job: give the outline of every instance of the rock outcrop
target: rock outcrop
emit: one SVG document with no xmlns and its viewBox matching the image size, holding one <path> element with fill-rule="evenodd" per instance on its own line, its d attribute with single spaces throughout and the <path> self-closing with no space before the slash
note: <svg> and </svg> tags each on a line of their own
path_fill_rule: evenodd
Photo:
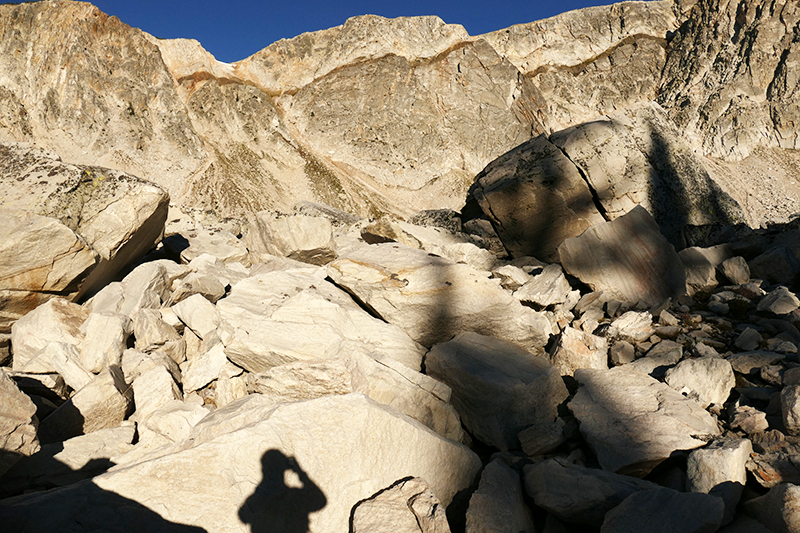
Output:
<svg viewBox="0 0 800 533">
<path fill-rule="evenodd" d="M 65 163 L 55 154 L 23 144 L 1 144 L 0 149 L 0 168 L 2 188 L 0 192 L 0 210 L 10 223 L 3 228 L 2 249 L 5 259 L 0 267 L 0 294 L 3 304 L 0 314 L 0 332 L 7 332 L 12 322 L 48 299 L 56 296 L 77 299 L 99 290 L 123 269 L 154 247 L 162 237 L 169 199 L 162 189 L 150 182 L 110 169 Z"/>
</svg>

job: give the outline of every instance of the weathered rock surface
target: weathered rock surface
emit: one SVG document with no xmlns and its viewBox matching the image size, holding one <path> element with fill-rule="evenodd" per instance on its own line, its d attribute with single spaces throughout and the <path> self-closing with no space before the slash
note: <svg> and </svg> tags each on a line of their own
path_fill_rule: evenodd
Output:
<svg viewBox="0 0 800 533">
<path fill-rule="evenodd" d="M 0 368 L 0 399 L 2 399 L 2 410 L 0 414 L 0 477 L 23 456 L 29 456 L 38 451 L 40 447 L 37 436 L 38 422 L 36 415 L 36 407 L 27 395 L 21 392 L 4 370 Z"/>
<path fill-rule="evenodd" d="M 659 488 L 652 490 L 643 490 L 632 494 L 606 515 L 601 529 L 601 533 L 630 533 L 645 530 L 661 533 L 683 532 L 690 533 L 712 533 L 718 529 L 722 521 L 724 506 L 721 499 L 707 494 L 678 492 L 667 488 Z"/>
<path fill-rule="evenodd" d="M 722 523 L 727 523 L 731 521 L 747 480 L 747 473 L 746 464 L 753 450 L 751 441 L 747 439 L 721 439 L 714 442 L 706 448 L 697 449 L 691 452 L 687 459 L 687 489 L 692 492 L 699 492 L 721 497 L 725 504 L 725 511 Z"/>
<path fill-rule="evenodd" d="M 352 533 L 451 533 L 444 508 L 433 493 L 427 483 L 419 478 L 409 478 L 398 482 L 382 490 L 372 497 L 358 503 L 353 509 L 351 527 Z"/>
<path fill-rule="evenodd" d="M 568 326 L 561 334 L 558 341 L 554 346 L 550 359 L 551 362 L 561 375 L 571 376 L 578 368 L 587 368 L 604 369 L 608 368 L 608 343 L 606 339 L 576 329 Z"/>
<path fill-rule="evenodd" d="M 524 307 L 514 298 L 488 279 L 488 273 L 483 274 L 468 266 L 395 244 L 388 243 L 360 247 L 332 262 L 328 267 L 328 275 L 338 284 L 353 294 L 385 320 L 404 329 L 412 339 L 425 346 L 450 340 L 457 333 L 469 331 L 510 341 L 531 352 L 541 352 L 552 330 L 548 320 L 534 310 Z"/>
<path fill-rule="evenodd" d="M 735 384 L 735 377 L 730 363 L 725 359 L 709 357 L 688 359 L 679 363 L 673 368 L 666 372 L 665 381 L 672 388 L 690 397 L 697 399 L 704 409 L 712 404 L 721 407 L 728 398 Z"/>
<path fill-rule="evenodd" d="M 656 305 L 671 297 L 678 297 L 685 292 L 685 279 L 683 267 L 671 244 L 666 241 L 652 217 L 644 208 L 637 206 L 627 214 L 613 221 L 599 224 L 590 228 L 580 236 L 565 240 L 558 248 L 559 258 L 566 271 L 588 285 L 594 290 L 599 290 L 623 301 L 634 303 L 641 300 L 650 305 Z"/>
<path fill-rule="evenodd" d="M 434 346 L 425 358 L 426 371 L 432 376 L 450 386 L 453 391 L 452 402 L 459 413 L 466 428 L 481 441 L 503 450 L 518 449 L 520 445 L 518 438 L 520 431 L 535 423 L 550 422 L 555 419 L 557 405 L 567 398 L 567 391 L 557 371 L 543 358 L 532 355 L 506 341 L 471 333 L 462 333 L 451 341 Z"/>
<path fill-rule="evenodd" d="M 533 256 L 546 261 L 557 260 L 556 249 L 565 239 L 579 235 L 592 226 L 601 223 L 604 219 L 594 204 L 591 192 L 573 163 L 554 145 L 544 136 L 539 136 L 496 159 L 477 176 L 469 194 L 492 222 L 506 249 L 513 257 Z"/>
<path fill-rule="evenodd" d="M 41 441 L 47 444 L 64 440 L 105 428 L 119 426 L 128 414 L 131 397 L 130 389 L 125 382 L 119 367 L 113 367 L 102 372 L 46 418 L 41 424 L 39 433 Z"/>
<path fill-rule="evenodd" d="M 21 243 L 5 239 L 3 244 L 15 247 L 7 251 L 20 254 L 7 264 L 11 270 L 6 275 L 16 280 L 12 289 L 3 285 L 4 290 L 19 291 L 18 298 L 30 298 L 29 293 L 53 293 L 72 298 L 96 291 L 107 283 L 123 268 L 143 255 L 160 240 L 167 212 L 168 195 L 154 184 L 124 173 L 104 168 L 63 163 L 57 155 L 25 144 L 1 144 L 0 151 L 3 184 L 0 205 L 18 212 L 15 224 L 31 238 L 47 238 L 47 248 L 39 248 L 38 257 L 29 257 L 30 263 L 23 272 L 18 261 L 26 258 L 32 251 Z M 62 223 L 64 228 L 53 222 L 35 216 L 52 218 Z M 17 318 L 33 308 L 19 310 Z M 9 309 L 15 309 L 19 304 L 10 304 Z M 40 304 L 41 299 L 31 298 Z"/>
<path fill-rule="evenodd" d="M 745 503 L 745 511 L 773 531 L 781 533 L 792 533 L 797 531 L 800 524 L 800 509 L 798 508 L 800 495 L 800 487 L 787 483 L 774 486 L 766 495 L 751 500 Z"/>
<path fill-rule="evenodd" d="M 466 531 L 472 533 L 535 533 L 532 515 L 523 498 L 522 486 L 518 472 L 508 466 L 501 459 L 495 459 L 484 468 L 478 488 L 471 497 L 466 517 Z"/>
<path fill-rule="evenodd" d="M 567 522 L 599 526 L 607 512 L 621 503 L 630 495 L 641 490 L 651 490 L 659 488 L 656 484 L 629 476 L 616 474 L 603 470 L 593 469 L 571 464 L 559 459 L 549 459 L 524 467 L 526 491 L 534 500 L 537 505 Z"/>
<path fill-rule="evenodd" d="M 91 484 L 73 485 L 70 492 L 55 491 L 1 502 L 0 513 L 3 523 L 18 531 L 34 531 L 38 526 L 64 527 L 78 516 L 92 516 L 97 511 L 90 496 L 99 488 L 122 497 L 113 507 L 139 502 L 156 507 L 164 520 L 201 527 L 214 531 L 248 531 L 250 525 L 268 525 L 285 530 L 297 526 L 320 532 L 346 530 L 353 505 L 408 476 L 430 479 L 431 491 L 446 507 L 458 491 L 470 486 L 480 467 L 479 458 L 465 447 L 444 439 L 415 422 L 360 395 L 338 396 L 275 406 L 254 395 L 234 403 L 206 418 L 207 423 L 196 427 L 193 438 L 135 464 L 122 465 L 94 479 Z M 107 516 L 111 531 L 121 530 L 114 516 Z M 195 489 L 210 483 L 217 487 L 213 494 Z M 28 502 L 48 506 L 48 513 L 37 512 Z M 176 475 L 185 480 L 179 486 L 173 482 Z M 68 506 L 57 503 L 69 500 Z"/>
<path fill-rule="evenodd" d="M 583 369 L 575 371 L 575 378 L 582 386 L 568 405 L 580 423 L 581 433 L 594 450 L 602 467 L 613 472 L 642 476 L 677 450 L 690 450 L 704 445 L 706 439 L 720 434 L 716 422 L 699 404 L 637 370 L 624 366 L 608 370 Z"/>
</svg>

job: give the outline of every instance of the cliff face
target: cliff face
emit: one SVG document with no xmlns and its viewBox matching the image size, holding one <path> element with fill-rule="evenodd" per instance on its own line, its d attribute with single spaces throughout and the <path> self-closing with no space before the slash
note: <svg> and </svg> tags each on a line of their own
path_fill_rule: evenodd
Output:
<svg viewBox="0 0 800 533">
<path fill-rule="evenodd" d="M 427 208 L 461 208 L 475 175 L 494 159 L 535 136 L 553 133 L 656 100 L 683 131 L 712 176 L 734 188 L 746 182 L 742 196 L 775 168 L 783 188 L 797 163 L 797 90 L 798 7 L 793 3 L 765 0 L 747 5 L 721 0 L 664 0 L 624 3 L 576 11 L 476 37 L 435 17 L 386 19 L 375 16 L 355 17 L 341 26 L 279 41 L 235 65 L 218 62 L 194 40 L 158 40 L 82 2 L 56 1 L 0 6 L 0 141 L 31 141 L 76 162 L 98 164 L 140 175 L 166 187 L 175 201 L 226 215 L 245 215 L 261 209 L 287 209 L 303 198 L 366 215 L 389 213 L 402 216 Z M 753 199 L 760 223 L 777 201 L 774 195 Z M 750 158 L 741 166 L 729 166 L 742 158 Z"/>
</svg>

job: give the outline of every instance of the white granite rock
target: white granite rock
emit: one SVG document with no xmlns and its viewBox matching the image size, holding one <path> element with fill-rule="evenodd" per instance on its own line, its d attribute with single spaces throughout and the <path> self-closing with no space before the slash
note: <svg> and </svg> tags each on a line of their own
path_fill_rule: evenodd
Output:
<svg viewBox="0 0 800 533">
<path fill-rule="evenodd" d="M 636 206 L 628 213 L 610 222 L 604 222 L 591 227 L 580 236 L 567 239 L 558 247 L 559 259 L 566 272 L 578 278 L 595 290 L 602 290 L 612 297 L 631 303 L 643 301 L 649 305 L 656 305 L 670 297 L 677 297 L 685 292 L 685 276 L 683 266 L 672 245 L 667 242 L 650 214 L 642 206 Z"/>
<path fill-rule="evenodd" d="M 319 265 L 327 264 L 336 257 L 332 223 L 327 218 L 298 215 L 288 216 L 278 216 L 268 211 L 263 211 L 256 214 L 250 221 L 250 230 L 246 236 L 246 242 L 251 254 L 267 253 L 285 257 L 308 263 Z"/>
<path fill-rule="evenodd" d="M 41 441 L 46 444 L 65 440 L 76 436 L 111 427 L 119 426 L 127 415 L 131 401 L 130 391 L 124 380 L 119 367 L 112 367 L 102 371 L 94 380 L 77 392 L 43 421 L 39 431 Z"/>
<path fill-rule="evenodd" d="M 597 526 L 601 524 L 606 513 L 618 505 L 630 495 L 638 491 L 658 488 L 657 484 L 628 476 L 568 463 L 564 459 L 552 458 L 524 467 L 524 479 L 526 492 L 532 497 L 537 506 L 568 522 Z"/>
<path fill-rule="evenodd" d="M 196 294 L 172 306 L 172 309 L 185 325 L 191 329 L 197 336 L 203 339 L 217 328 L 220 322 L 220 314 L 215 306 L 202 296 L 198 294 Z"/>
<path fill-rule="evenodd" d="M 572 290 L 564 275 L 561 265 L 553 264 L 544 268 L 543 271 L 535 275 L 527 282 L 514 292 L 514 297 L 523 302 L 529 302 L 544 307 L 565 302 L 567 300 L 567 296 Z"/>
<path fill-rule="evenodd" d="M 360 502 L 353 508 L 351 533 L 451 533 L 444 507 L 431 490 L 427 482 L 420 478 L 406 478 L 380 491 L 370 498 Z"/>
<path fill-rule="evenodd" d="M 720 433 L 715 419 L 696 402 L 628 365 L 608 370 L 581 369 L 575 372 L 575 378 L 581 386 L 569 406 L 580 425 L 581 433 L 595 452 L 602 468 L 615 472 L 643 476 L 677 450 L 689 450 L 703 446 L 706 440 Z"/>
<path fill-rule="evenodd" d="M 106 313 L 92 312 L 81 327 L 85 337 L 80 346 L 80 361 L 87 370 L 96 373 L 112 365 L 119 364 L 129 336 L 133 330 L 133 323 L 127 316 L 116 313 Z"/>
<path fill-rule="evenodd" d="M 37 436 L 38 420 L 36 416 L 36 406 L 26 394 L 22 393 L 14 382 L 6 373 L 4 369 L 0 368 L 0 412 L 0 477 L 21 457 L 32 455 L 40 449 L 39 441 Z"/>
<path fill-rule="evenodd" d="M 555 419 L 557 405 L 567 398 L 567 390 L 557 370 L 543 358 L 535 356 L 506 341 L 473 333 L 462 333 L 450 342 L 435 345 L 427 355 L 425 361 L 427 373 L 453 389 L 452 402 L 461 417 L 465 427 L 478 439 L 503 450 L 519 449 L 518 433 L 526 427 L 539 422 L 550 422 Z"/>
<path fill-rule="evenodd" d="M 732 520 L 747 479 L 747 473 L 746 464 L 753 450 L 751 441 L 747 439 L 723 439 L 712 442 L 709 446 L 692 451 L 687 458 L 687 489 L 692 492 L 700 492 L 714 495 L 722 498 L 725 504 L 725 513 L 722 523 L 726 524 Z"/>
<path fill-rule="evenodd" d="M 446 341 L 459 332 L 470 331 L 511 341 L 528 350 L 541 352 L 552 331 L 550 323 L 543 315 L 523 306 L 504 290 L 488 279 L 488 273 L 481 273 L 468 266 L 430 255 L 423 251 L 391 243 L 360 246 L 328 265 L 328 275 L 339 285 L 345 288 L 385 320 L 404 329 L 412 339 L 425 346 Z"/>
<path fill-rule="evenodd" d="M 254 394 L 207 415 L 187 440 L 156 450 L 139 462 L 127 463 L 93 479 L 93 484 L 76 486 L 69 494 L 70 508 L 55 504 L 65 497 L 57 491 L 0 502 L 0 520 L 12 529 L 33 528 L 43 522 L 57 529 L 97 514 L 96 501 L 90 497 L 99 488 L 130 506 L 140 503 L 157 509 L 163 520 L 212 531 L 243 532 L 266 526 L 279 531 L 304 530 L 318 533 L 347 530 L 353 506 L 403 478 L 418 477 L 429 480 L 432 493 L 446 507 L 458 492 L 470 486 L 481 466 L 479 458 L 467 448 L 439 436 L 418 423 L 357 393 L 276 405 Z M 36 497 L 36 511 L 28 504 Z M 41 514 L 42 505 L 48 509 L 47 517 Z M 213 492 L 196 488 L 214 486 Z"/>
<path fill-rule="evenodd" d="M 466 516 L 466 533 L 536 533 L 531 512 L 523 498 L 523 492 L 519 474 L 499 459 L 495 459 L 484 468 L 478 488 L 471 496 Z"/>
<path fill-rule="evenodd" d="M 12 343 L 14 354 L 13 369 L 18 370 L 26 368 L 29 362 L 43 349 L 51 342 L 61 342 L 74 345 L 80 345 L 85 337 L 80 327 L 89 316 L 89 312 L 78 305 L 59 298 L 55 298 L 40 306 L 16 322 L 12 327 Z M 55 370 L 45 364 L 39 364 L 26 370 L 30 372 L 50 372 Z"/>
<path fill-rule="evenodd" d="M 723 517 L 724 505 L 721 499 L 707 494 L 680 492 L 666 488 L 639 491 L 632 494 L 619 505 L 606 514 L 600 533 L 637 533 L 643 531 L 658 533 L 713 533 L 720 527 Z"/>
<path fill-rule="evenodd" d="M 729 362 L 725 359 L 709 357 L 701 357 L 682 361 L 666 372 L 665 380 L 668 385 L 679 392 L 697 400 L 705 409 L 713 404 L 721 408 L 727 399 L 736 383 L 733 370 Z"/>
<path fill-rule="evenodd" d="M 604 369 L 608 368 L 608 341 L 603 337 L 599 337 L 567 326 L 560 335 L 550 354 L 550 361 L 562 376 L 566 375 L 571 376 L 578 368 L 589 368 Z"/>
</svg>

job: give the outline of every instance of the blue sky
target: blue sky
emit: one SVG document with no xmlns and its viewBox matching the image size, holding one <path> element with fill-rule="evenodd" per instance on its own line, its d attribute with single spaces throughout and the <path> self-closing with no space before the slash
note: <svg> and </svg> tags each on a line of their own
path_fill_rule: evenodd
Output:
<svg viewBox="0 0 800 533">
<path fill-rule="evenodd" d="M 424 15 L 439 15 L 445 22 L 462 24 L 472 36 L 504 28 L 514 24 L 530 22 L 555 15 L 559 13 L 592 5 L 604 5 L 614 2 L 607 0 L 505 0 L 499 3 L 488 0 L 410 0 L 387 2 L 378 2 L 366 0 L 301 0 L 276 2 L 252 0 L 97 0 L 92 2 L 106 13 L 116 16 L 126 23 L 161 38 L 195 38 L 220 61 L 232 62 L 243 59 L 281 38 L 290 38 L 305 32 L 318 30 L 340 25 L 349 17 L 366 14 L 373 14 L 389 17 Z"/>
</svg>

